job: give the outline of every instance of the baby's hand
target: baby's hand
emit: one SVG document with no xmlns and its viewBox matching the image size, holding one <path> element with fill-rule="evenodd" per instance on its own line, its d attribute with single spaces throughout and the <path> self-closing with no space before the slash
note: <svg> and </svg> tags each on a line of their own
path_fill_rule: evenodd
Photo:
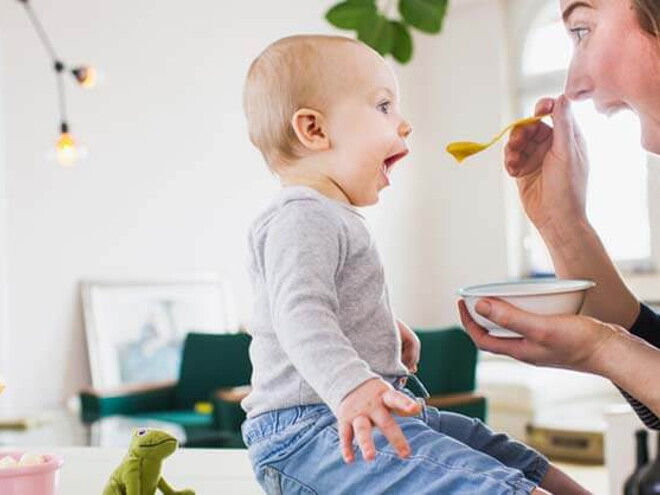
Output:
<svg viewBox="0 0 660 495">
<path fill-rule="evenodd" d="M 410 448 L 406 439 L 391 413 L 406 416 L 412 416 L 418 414 L 421 409 L 421 405 L 406 395 L 395 390 L 390 384 L 379 378 L 375 378 L 365 382 L 347 395 L 341 403 L 338 410 L 338 423 L 341 453 L 346 463 L 351 463 L 354 459 L 354 453 L 352 447 L 352 442 L 355 437 L 365 460 L 370 461 L 374 459 L 376 454 L 372 434 L 372 430 L 374 426 L 378 427 L 402 459 L 410 455 Z"/>
<path fill-rule="evenodd" d="M 401 336 L 402 344 L 401 358 L 403 363 L 410 373 L 416 373 L 421 353 L 421 344 L 419 339 L 412 329 L 400 320 L 395 320 Z"/>
</svg>

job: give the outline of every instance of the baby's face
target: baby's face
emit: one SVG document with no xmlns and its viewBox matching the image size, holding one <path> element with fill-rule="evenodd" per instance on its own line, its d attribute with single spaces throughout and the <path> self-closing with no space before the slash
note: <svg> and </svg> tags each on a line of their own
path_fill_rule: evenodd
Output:
<svg viewBox="0 0 660 495">
<path fill-rule="evenodd" d="M 336 74 L 325 88 L 332 103 L 326 111 L 329 138 L 333 158 L 328 173 L 331 179 L 339 185 L 351 204 L 359 207 L 377 203 L 379 191 L 390 184 L 389 173 L 395 162 L 404 157 L 409 152 L 405 140 L 412 129 L 399 113 L 397 82 L 393 73 L 381 57 L 360 45 L 347 44 L 341 49 L 342 56 L 333 58 L 331 62 L 335 67 L 326 67 Z"/>
</svg>

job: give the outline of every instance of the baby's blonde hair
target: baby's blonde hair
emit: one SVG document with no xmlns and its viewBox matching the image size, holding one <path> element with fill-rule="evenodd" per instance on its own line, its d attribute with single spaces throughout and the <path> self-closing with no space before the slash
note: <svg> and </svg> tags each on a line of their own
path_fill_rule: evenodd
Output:
<svg viewBox="0 0 660 495">
<path fill-rule="evenodd" d="M 297 35 L 280 39 L 269 46 L 253 61 L 248 72 L 244 88 L 244 108 L 247 119 L 250 140 L 262 153 L 270 169 L 274 171 L 281 166 L 302 158 L 304 151 L 292 127 L 292 117 L 299 108 L 311 108 L 321 112 L 328 103 L 328 96 L 323 87 L 329 78 L 337 77 L 325 69 L 329 48 L 344 43 L 363 44 L 353 39 L 339 36 L 315 35 Z"/>
</svg>

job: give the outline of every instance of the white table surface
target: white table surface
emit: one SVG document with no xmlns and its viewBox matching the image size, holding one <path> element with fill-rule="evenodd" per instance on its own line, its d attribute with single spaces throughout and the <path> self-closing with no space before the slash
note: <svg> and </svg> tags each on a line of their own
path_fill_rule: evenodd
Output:
<svg viewBox="0 0 660 495">
<path fill-rule="evenodd" d="M 220 449 L 180 449 L 164 461 L 162 473 L 166 480 L 176 488 L 193 488 L 197 495 L 264 495 L 254 478 L 248 458 L 246 450 Z M 41 448 L 20 449 L 41 454 L 50 453 L 62 455 L 65 462 L 61 470 L 59 495 L 90 495 L 102 493 L 106 481 L 126 453 L 126 448 L 85 447 Z"/>
<path fill-rule="evenodd" d="M 254 479 L 246 450 L 222 449 L 180 449 L 164 461 L 162 473 L 168 482 L 176 488 L 193 488 L 197 495 L 263 495 L 264 493 Z M 120 462 L 127 451 L 123 448 L 89 447 L 41 448 L 20 449 L 32 452 L 60 454 L 65 460 L 61 473 L 59 495 L 96 495 L 101 493 L 109 476 Z M 606 470 L 604 466 L 583 466 L 565 463 L 558 463 L 559 467 L 597 495 L 604 495 L 608 493 Z M 13 449 L 2 448 L 0 452 Z"/>
</svg>

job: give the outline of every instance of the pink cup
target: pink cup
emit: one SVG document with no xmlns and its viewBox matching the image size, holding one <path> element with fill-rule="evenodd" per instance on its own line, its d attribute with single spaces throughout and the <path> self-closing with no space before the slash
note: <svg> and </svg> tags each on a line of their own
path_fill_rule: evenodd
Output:
<svg viewBox="0 0 660 495">
<path fill-rule="evenodd" d="M 0 494 L 5 495 L 57 495 L 60 468 L 64 462 L 62 458 L 55 455 L 45 454 L 43 456 L 46 462 L 38 465 L 0 469 Z M 6 452 L 0 451 L 0 458 L 9 455 L 18 461 L 24 452 Z"/>
</svg>

